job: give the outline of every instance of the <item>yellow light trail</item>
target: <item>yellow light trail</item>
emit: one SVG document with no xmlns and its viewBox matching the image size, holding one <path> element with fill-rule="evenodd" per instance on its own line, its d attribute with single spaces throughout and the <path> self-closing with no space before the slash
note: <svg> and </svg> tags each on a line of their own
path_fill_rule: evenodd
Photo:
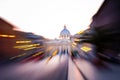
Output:
<svg viewBox="0 0 120 80">
<path fill-rule="evenodd" d="M 33 57 L 35 57 L 43 53 L 43 51 L 42 51 L 40 52 L 39 52 L 33 55 Z"/>
<path fill-rule="evenodd" d="M 81 40 L 79 39 L 74 39 L 74 41 L 78 41 L 77 42 Z"/>
<path fill-rule="evenodd" d="M 29 43 L 33 42 L 29 40 L 27 41 L 16 41 L 16 43 Z"/>
<path fill-rule="evenodd" d="M 79 49 L 83 50 L 84 52 L 88 52 L 92 50 L 90 47 L 84 46 Z"/>
<path fill-rule="evenodd" d="M 12 59 L 24 56 L 25 55 L 27 54 L 25 53 L 22 54 L 9 58 Z"/>
<path fill-rule="evenodd" d="M 0 34 L 0 37 L 9 38 L 13 38 L 17 36 L 13 35 L 12 35 Z"/>
<path fill-rule="evenodd" d="M 58 51 L 59 50 L 55 50 L 52 55 L 53 56 L 57 55 Z"/>
</svg>

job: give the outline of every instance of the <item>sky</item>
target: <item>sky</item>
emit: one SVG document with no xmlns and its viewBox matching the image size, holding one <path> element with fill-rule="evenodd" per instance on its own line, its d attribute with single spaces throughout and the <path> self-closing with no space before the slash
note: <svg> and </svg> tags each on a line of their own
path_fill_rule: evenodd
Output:
<svg viewBox="0 0 120 80">
<path fill-rule="evenodd" d="M 92 19 L 92 17 L 97 11 L 103 2 L 105 0 L 0 0 L 0 17 L 8 21 L 14 25 L 16 25 L 19 29 L 20 30 L 28 32 L 32 32 L 38 35 L 41 35 L 47 38 L 52 38 L 50 39 L 58 38 L 61 30 L 63 29 L 65 23 L 67 28 L 70 32 L 72 36 L 73 35 L 82 30 L 84 30 L 88 28 L 90 23 L 91 23 Z"/>
</svg>

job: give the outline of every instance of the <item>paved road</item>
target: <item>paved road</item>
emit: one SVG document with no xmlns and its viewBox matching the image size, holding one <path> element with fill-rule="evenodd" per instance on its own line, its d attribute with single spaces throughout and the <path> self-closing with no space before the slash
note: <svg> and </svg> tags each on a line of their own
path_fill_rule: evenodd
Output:
<svg viewBox="0 0 120 80">
<path fill-rule="evenodd" d="M 48 58 L 45 59 L 41 61 L 35 62 L 30 62 L 22 64 L 17 64 L 9 66 L 2 68 L 1 67 L 0 74 L 0 80 L 67 80 L 68 76 L 67 78 L 68 72 L 68 56 L 66 55 L 62 55 L 61 58 L 61 60 L 58 54 L 57 56 L 53 57 L 48 63 Z"/>
<path fill-rule="evenodd" d="M 75 54 L 73 57 L 72 53 L 71 51 L 72 49 L 74 53 L 74 50 L 78 50 L 81 48 L 77 48 L 73 46 L 71 50 L 71 46 L 71 44 L 67 44 L 62 43 L 64 44 L 50 45 L 52 44 L 46 45 L 49 47 L 46 47 L 45 57 L 41 59 L 40 59 L 42 55 L 38 55 L 37 57 L 33 57 L 32 55 L 26 58 L 23 56 L 24 57 L 23 59 L 22 57 L 14 60 L 18 60 L 14 63 L 10 64 L 7 66 L 1 66 L 0 69 L 0 80 L 120 80 L 120 65 L 115 64 L 103 61 L 97 62 L 95 58 L 95 60 L 90 58 L 83 58 L 84 55 L 83 56 L 79 56 Z M 78 51 L 80 55 L 84 54 L 82 51 Z M 33 52 L 32 54 L 34 54 Z"/>
<path fill-rule="evenodd" d="M 119 80 L 120 76 L 119 77 L 120 71 L 120 67 L 119 65 L 115 65 L 105 62 L 104 63 L 104 67 L 102 63 L 101 68 L 99 64 L 99 66 L 95 65 L 88 61 L 80 58 L 71 59 L 67 54 L 63 54 L 62 56 L 58 55 L 54 56 L 53 58 L 49 60 L 49 58 L 44 59 L 41 61 L 35 62 L 33 61 L 25 63 L 11 65 L 6 67 L 1 67 L 0 70 L 0 80 Z"/>
</svg>

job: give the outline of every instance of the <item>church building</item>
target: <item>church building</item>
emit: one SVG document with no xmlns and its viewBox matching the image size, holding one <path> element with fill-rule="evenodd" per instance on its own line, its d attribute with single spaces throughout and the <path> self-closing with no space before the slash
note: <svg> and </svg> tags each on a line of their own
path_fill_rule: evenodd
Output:
<svg viewBox="0 0 120 80">
<path fill-rule="evenodd" d="M 60 32 L 60 39 L 67 40 L 68 39 L 69 40 L 71 35 L 69 31 L 66 27 L 66 25 L 64 25 L 64 29 Z"/>
</svg>

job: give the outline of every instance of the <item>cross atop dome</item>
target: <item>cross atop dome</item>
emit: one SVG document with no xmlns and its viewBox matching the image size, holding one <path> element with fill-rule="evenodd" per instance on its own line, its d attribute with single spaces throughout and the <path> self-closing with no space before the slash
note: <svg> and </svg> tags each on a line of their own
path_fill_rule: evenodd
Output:
<svg viewBox="0 0 120 80">
<path fill-rule="evenodd" d="M 64 24 L 64 29 L 66 29 L 66 24 Z"/>
</svg>

